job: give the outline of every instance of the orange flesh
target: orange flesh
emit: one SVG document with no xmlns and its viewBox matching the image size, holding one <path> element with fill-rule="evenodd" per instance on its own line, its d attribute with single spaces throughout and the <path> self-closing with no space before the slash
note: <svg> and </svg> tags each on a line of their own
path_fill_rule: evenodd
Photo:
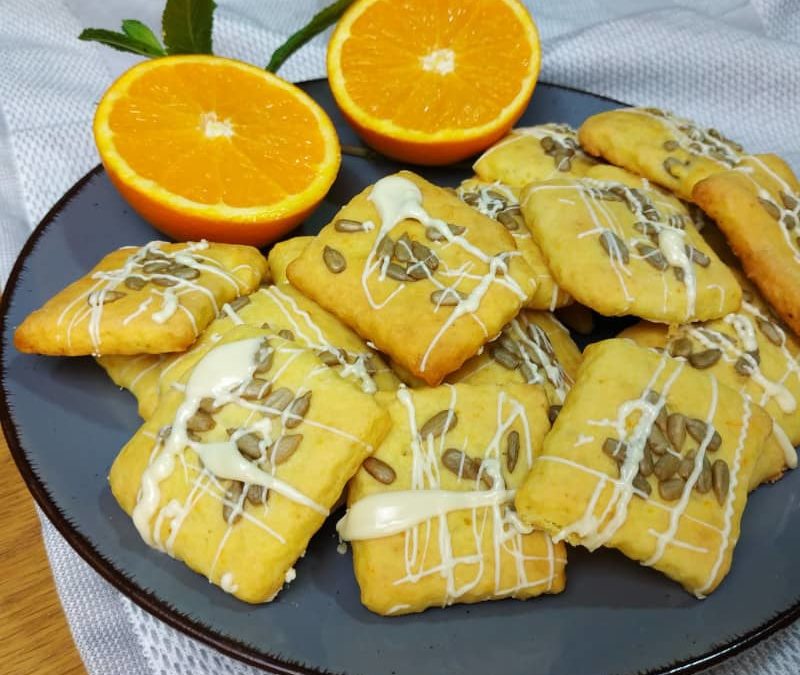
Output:
<svg viewBox="0 0 800 675">
<path fill-rule="evenodd" d="M 109 124 L 116 150 L 137 174 L 184 198 L 204 204 L 223 204 L 237 208 L 256 207 L 278 202 L 307 188 L 317 174 L 325 156 L 326 141 L 312 112 L 288 92 L 278 88 L 256 75 L 237 69 L 192 63 L 153 69 L 141 75 L 115 104 L 109 116 Z"/>
<path fill-rule="evenodd" d="M 505 2 L 490 1 L 455 3 L 445 0 L 412 1 L 406 0 L 378 0 L 353 22 L 350 34 L 342 46 L 341 69 L 345 75 L 347 92 L 356 104 L 373 117 L 388 120 L 407 129 L 428 133 L 482 126 L 491 123 L 520 91 L 520 84 L 528 73 L 533 56 L 530 42 L 517 26 L 519 19 Z M 436 71 L 434 53 L 439 50 L 452 50 L 452 72 L 442 73 Z M 442 69 L 449 70 L 448 55 L 438 63 Z M 426 58 L 434 62 L 427 71 L 423 64 Z"/>
</svg>

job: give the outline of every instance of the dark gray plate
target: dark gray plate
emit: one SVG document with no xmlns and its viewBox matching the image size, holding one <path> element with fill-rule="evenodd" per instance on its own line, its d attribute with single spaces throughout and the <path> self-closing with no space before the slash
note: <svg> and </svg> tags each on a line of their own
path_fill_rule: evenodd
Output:
<svg viewBox="0 0 800 675">
<path fill-rule="evenodd" d="M 774 486 L 761 488 L 754 494 L 743 521 L 741 539 L 729 579 L 707 601 L 699 602 L 665 578 L 610 551 L 570 550 L 568 589 L 562 595 L 522 602 L 512 600 L 430 610 L 421 615 L 383 619 L 361 607 L 349 555 L 337 555 L 335 534 L 330 523 L 313 539 L 306 557 L 297 564 L 298 579 L 271 604 L 253 607 L 235 600 L 180 563 L 146 547 L 110 493 L 106 476 L 114 457 L 140 424 L 132 396 L 118 390 L 90 358 L 47 358 L 20 354 L 12 347 L 12 333 L 23 317 L 117 246 L 144 243 L 159 236 L 127 206 L 98 167 L 71 189 L 34 232 L 13 270 L 2 303 L 2 387 L 0 407 L 3 428 L 16 461 L 34 497 L 72 546 L 103 576 L 140 605 L 173 626 L 237 658 L 279 673 L 345 673 L 349 675 L 548 674 L 557 675 L 695 672 L 749 646 L 800 616 L 800 529 L 799 471 L 791 474 Z M 540 83 L 522 123 L 553 121 L 579 124 L 586 116 L 615 105 L 612 101 Z M 396 163 L 347 157 L 329 197 L 301 229 L 306 233 L 317 232 L 338 207 L 370 183 L 399 167 Z M 337 112 L 324 81 L 303 85 L 331 114 L 345 144 L 358 142 Z M 432 168 L 421 173 L 441 184 L 455 185 L 468 171 Z"/>
</svg>

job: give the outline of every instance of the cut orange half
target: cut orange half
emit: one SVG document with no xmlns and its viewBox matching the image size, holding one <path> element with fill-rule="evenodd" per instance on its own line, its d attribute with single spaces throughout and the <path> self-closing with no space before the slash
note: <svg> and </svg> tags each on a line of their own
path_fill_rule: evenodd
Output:
<svg viewBox="0 0 800 675">
<path fill-rule="evenodd" d="M 421 164 L 442 164 L 460 160 L 482 150 L 506 134 L 523 113 L 534 90 L 540 67 L 540 48 L 537 28 L 524 6 L 516 0 L 357 0 L 343 16 L 330 39 L 327 55 L 327 71 L 332 92 L 345 117 L 367 144 L 390 157 Z"/>
<path fill-rule="evenodd" d="M 337 174 L 341 160 L 337 134 L 327 114 L 301 89 L 259 68 L 232 60 L 202 54 L 153 59 L 135 66 L 113 83 L 100 101 L 94 121 L 94 135 L 100 155 L 110 179 L 135 210 L 158 229 L 178 240 L 210 239 L 214 241 L 260 245 L 276 239 L 307 216 L 327 193 Z"/>
</svg>

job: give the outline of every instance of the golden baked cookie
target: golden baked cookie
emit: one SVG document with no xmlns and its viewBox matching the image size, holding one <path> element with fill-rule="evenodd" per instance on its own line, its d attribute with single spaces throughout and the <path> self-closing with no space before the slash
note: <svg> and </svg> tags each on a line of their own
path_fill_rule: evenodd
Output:
<svg viewBox="0 0 800 675">
<path fill-rule="evenodd" d="M 686 210 L 678 200 L 660 189 L 633 187 L 625 181 L 586 179 L 562 179 L 529 185 L 522 194 L 523 213 L 555 279 L 568 292 L 579 302 L 607 316 L 631 314 L 657 322 L 672 323 L 717 318 L 737 309 L 741 300 L 741 290 L 730 270 L 721 262 L 696 230 Z M 605 174 L 622 170 L 596 167 Z"/>
<path fill-rule="evenodd" d="M 509 186 L 520 188 L 531 182 L 541 181 L 561 176 L 583 176 L 586 170 L 596 164 L 597 160 L 585 153 L 579 145 L 576 131 L 567 125 L 551 123 L 536 126 L 515 128 L 505 137 L 486 150 L 473 165 L 473 169 L 481 180 L 489 182 L 499 181 Z"/>
<path fill-rule="evenodd" d="M 134 523 L 146 543 L 177 558 L 237 598 L 252 603 L 270 601 L 294 576 L 293 566 L 363 460 L 373 452 L 389 428 L 389 417 L 371 397 L 327 368 L 310 351 L 265 330 L 240 325 L 227 333 L 182 379 L 180 390 L 172 389 L 115 460 L 109 478 L 113 494 Z"/>
<path fill-rule="evenodd" d="M 800 399 L 800 341 L 771 317 L 764 302 L 753 289 L 746 286 L 741 309 L 721 319 L 695 324 L 685 324 L 671 328 L 644 322 L 626 329 L 620 335 L 648 347 L 667 348 L 672 356 L 687 359 L 690 366 L 713 374 L 721 383 L 748 395 L 772 417 L 776 424 L 773 436 L 765 447 L 753 476 L 752 489 L 764 481 L 776 481 L 787 468 L 796 468 L 797 462 L 796 445 L 800 444 L 800 415 L 797 410 Z"/>
<path fill-rule="evenodd" d="M 582 357 L 580 351 L 571 338 L 567 329 L 549 312 L 530 310 L 525 309 L 502 329 L 501 336 L 487 345 L 481 354 L 470 359 L 457 371 L 446 378 L 448 383 L 491 384 L 522 383 L 540 385 L 544 388 L 549 404 L 548 414 L 552 420 L 561 408 L 577 373 Z"/>
<path fill-rule="evenodd" d="M 565 541 L 593 550 L 601 546 L 619 549 L 624 555 L 662 572 L 699 597 L 712 593 L 729 571 L 752 471 L 773 424 L 769 416 L 748 397 L 720 383 L 713 375 L 693 369 L 687 362 L 637 346 L 629 340 L 614 339 L 588 346 L 575 384 L 515 502 L 522 520 L 551 534 L 556 541 Z"/>
<path fill-rule="evenodd" d="M 288 279 L 286 275 L 286 270 L 288 266 L 305 248 L 314 238 L 310 236 L 297 236 L 278 243 L 273 245 L 268 255 L 268 261 L 273 283 L 278 284 L 288 283 Z"/>
<path fill-rule="evenodd" d="M 741 145 L 724 137 L 718 130 L 701 128 L 693 122 L 655 108 L 622 108 L 593 115 L 583 122 L 578 132 L 580 143 L 586 151 L 637 174 L 672 191 L 685 200 L 692 200 L 692 189 L 697 182 L 711 175 L 738 165 L 744 153 Z"/>
<path fill-rule="evenodd" d="M 352 199 L 288 267 L 287 274 L 292 284 L 333 313 L 414 375 L 434 386 L 458 368 L 505 325 L 534 294 L 533 272 L 521 256 L 508 230 L 499 223 L 475 211 L 450 192 L 432 185 L 414 174 L 406 171 L 383 178 Z"/>
<path fill-rule="evenodd" d="M 546 415 L 546 400 L 540 388 L 517 384 L 472 386 L 462 384 L 417 390 L 400 389 L 396 394 L 379 395 L 391 417 L 393 427 L 373 456 L 366 460 L 349 485 L 347 515 L 338 525 L 340 536 L 352 541 L 354 568 L 364 606 L 382 615 L 408 614 L 432 607 L 510 597 L 523 599 L 546 593 L 558 593 L 564 589 L 566 556 L 564 544 L 554 545 L 545 534 L 522 525 L 511 507 L 514 491 L 521 483 L 538 453 L 549 426 Z"/>
<path fill-rule="evenodd" d="M 399 380 L 376 352 L 368 347 L 354 332 L 345 326 L 335 317 L 288 284 L 263 286 L 250 296 L 243 296 L 224 306 L 219 318 L 212 322 L 192 347 L 186 352 L 143 358 L 139 356 L 116 356 L 100 357 L 98 361 L 118 385 L 130 390 L 138 398 L 140 415 L 147 420 L 157 406 L 159 397 L 232 328 L 242 324 L 257 327 L 268 327 L 314 352 L 327 365 L 369 394 L 379 390 L 394 391 L 399 384 Z"/>
<path fill-rule="evenodd" d="M 85 355 L 162 353 L 182 351 L 192 344 L 200 332 L 215 318 L 223 304 L 253 291 L 267 272 L 267 260 L 254 247 L 204 242 L 169 244 L 155 241 L 139 248 L 125 247 L 108 254 L 86 275 L 68 286 L 27 317 L 15 332 L 14 341 L 19 351 L 55 355 Z"/>
<path fill-rule="evenodd" d="M 498 182 L 488 183 L 476 178 L 464 180 L 456 191 L 460 199 L 485 215 L 503 224 L 513 237 L 517 248 L 533 271 L 536 284 L 536 290 L 526 306 L 535 309 L 553 309 L 572 303 L 571 297 L 558 287 L 549 270 L 540 249 L 534 240 L 522 216 L 519 204 L 519 189 L 510 187 Z"/>
<path fill-rule="evenodd" d="M 694 190 L 694 199 L 717 223 L 740 260 L 747 274 L 796 335 L 800 334 L 800 184 L 788 166 L 775 155 L 748 156 L 736 170 L 716 174 L 697 184 Z"/>
</svg>

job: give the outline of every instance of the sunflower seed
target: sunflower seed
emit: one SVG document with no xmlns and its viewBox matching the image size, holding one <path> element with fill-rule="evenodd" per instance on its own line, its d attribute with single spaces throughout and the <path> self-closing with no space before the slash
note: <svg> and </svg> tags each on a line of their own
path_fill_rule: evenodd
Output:
<svg viewBox="0 0 800 675">
<path fill-rule="evenodd" d="M 172 431 L 172 425 L 165 425 L 160 428 L 157 434 L 157 440 L 161 442 L 165 441 L 170 435 Z"/>
<path fill-rule="evenodd" d="M 506 463 L 509 473 L 513 473 L 514 470 L 517 464 L 520 445 L 520 439 L 519 434 L 516 430 L 512 430 L 508 435 L 507 439 L 506 458 Z"/>
<path fill-rule="evenodd" d="M 652 454 L 648 446 L 645 446 L 643 453 L 643 457 L 639 464 L 639 473 L 646 478 L 653 474 L 654 464 Z"/>
<path fill-rule="evenodd" d="M 230 308 L 235 312 L 237 312 L 244 307 L 250 304 L 251 300 L 249 296 L 240 296 L 228 303 Z"/>
<path fill-rule="evenodd" d="M 260 346 L 256 353 L 255 357 L 256 367 L 254 372 L 257 374 L 262 374 L 269 371 L 272 367 L 274 356 L 274 351 L 267 341 L 265 340 Z"/>
<path fill-rule="evenodd" d="M 608 436 L 605 440 L 602 446 L 603 452 L 619 463 L 624 462 L 627 450 L 627 445 L 617 439 Z"/>
<path fill-rule="evenodd" d="M 637 252 L 643 256 L 644 261 L 648 263 L 655 268 L 661 271 L 666 270 L 669 266 L 667 261 L 662 252 L 656 247 L 643 242 L 636 243 Z"/>
<path fill-rule="evenodd" d="M 510 370 L 515 370 L 520 364 L 520 359 L 512 353 L 499 345 L 493 345 L 490 349 L 490 356 L 498 363 L 502 366 Z"/>
<path fill-rule="evenodd" d="M 169 272 L 170 275 L 186 280 L 193 280 L 200 276 L 200 271 L 193 267 L 186 265 L 177 264 L 170 267 Z"/>
<path fill-rule="evenodd" d="M 385 235 L 380 241 L 376 250 L 376 255 L 378 259 L 389 258 L 393 255 L 395 245 L 393 239 L 389 235 Z"/>
<path fill-rule="evenodd" d="M 660 393 L 650 388 L 646 393 L 644 398 L 647 403 L 654 405 L 658 405 L 661 399 Z"/>
<path fill-rule="evenodd" d="M 678 475 L 685 480 L 689 480 L 688 479 L 695 467 L 695 452 L 690 452 L 686 457 L 681 460 L 678 469 Z"/>
<path fill-rule="evenodd" d="M 196 432 L 191 430 L 187 430 L 187 437 L 190 441 L 197 442 L 201 442 L 202 439 L 200 435 Z"/>
<path fill-rule="evenodd" d="M 503 332 L 496 342 L 499 345 L 517 357 L 522 357 L 522 350 L 519 343 L 515 339 L 505 332 Z"/>
<path fill-rule="evenodd" d="M 152 282 L 157 285 L 163 287 L 172 287 L 178 285 L 179 280 L 173 277 L 167 276 L 156 276 L 151 279 Z"/>
<path fill-rule="evenodd" d="M 729 493 L 730 483 L 730 472 L 727 464 L 723 459 L 718 459 L 713 462 L 711 469 L 712 477 L 712 486 L 719 505 L 724 505 Z"/>
<path fill-rule="evenodd" d="M 467 297 L 464 294 L 457 290 L 452 288 L 438 289 L 430 294 L 430 301 L 437 306 L 456 306 Z"/>
<path fill-rule="evenodd" d="M 394 247 L 393 256 L 399 261 L 403 263 L 409 262 L 412 258 L 412 243 L 407 233 L 404 233 L 397 242 Z"/>
<path fill-rule="evenodd" d="M 703 463 L 703 467 L 701 472 L 694 487 L 700 494 L 706 494 L 712 489 L 712 472 L 711 465 L 707 457 L 704 456 Z"/>
<path fill-rule="evenodd" d="M 285 387 L 282 387 L 273 391 L 263 402 L 263 406 L 270 409 L 265 415 L 270 416 L 275 416 L 280 414 L 291 402 L 295 398 L 291 390 Z"/>
<path fill-rule="evenodd" d="M 620 237 L 610 230 L 604 230 L 599 237 L 600 244 L 608 255 L 612 258 L 621 259 L 624 264 L 628 264 L 629 260 L 629 252 L 627 247 Z"/>
<path fill-rule="evenodd" d="M 286 420 L 284 424 L 286 428 L 292 428 L 296 427 L 302 422 L 308 411 L 310 406 L 310 402 L 312 395 L 312 391 L 309 391 L 295 399 L 289 408 Z"/>
<path fill-rule="evenodd" d="M 412 253 L 417 260 L 423 263 L 431 270 L 436 270 L 439 265 L 439 261 L 433 251 L 426 246 L 418 242 L 414 241 L 412 244 Z"/>
<path fill-rule="evenodd" d="M 233 480 L 230 484 L 224 496 L 225 501 L 223 504 L 223 517 L 226 523 L 231 526 L 236 524 L 241 518 L 241 507 L 239 503 L 243 491 L 244 485 L 242 482 Z M 235 503 L 234 507 L 230 507 L 230 503 Z"/>
<path fill-rule="evenodd" d="M 171 264 L 168 260 L 159 260 L 158 261 L 148 262 L 143 265 L 142 270 L 145 274 L 156 274 L 166 272 L 170 268 Z"/>
<path fill-rule="evenodd" d="M 661 498 L 667 501 L 674 501 L 680 498 L 683 493 L 685 482 L 681 477 L 675 477 L 664 481 L 659 482 L 659 494 Z"/>
<path fill-rule="evenodd" d="M 688 358 L 692 352 L 692 343 L 687 337 L 681 337 L 670 343 L 669 348 L 670 354 L 674 357 L 679 357 Z"/>
<path fill-rule="evenodd" d="M 740 375 L 748 377 L 751 376 L 754 371 L 754 365 L 752 361 L 744 356 L 739 356 L 734 364 L 734 370 Z"/>
<path fill-rule="evenodd" d="M 197 410 L 186 422 L 186 426 L 187 430 L 198 432 L 203 432 L 211 430 L 216 426 L 216 422 L 210 414 L 201 410 Z"/>
<path fill-rule="evenodd" d="M 167 254 L 162 251 L 158 249 L 148 249 L 144 257 L 144 261 L 163 260 L 169 260 Z"/>
<path fill-rule="evenodd" d="M 709 267 L 710 263 L 710 258 L 706 254 L 699 250 L 691 246 L 687 246 L 687 255 L 692 261 L 705 268 Z"/>
<path fill-rule="evenodd" d="M 449 448 L 443 453 L 441 458 L 443 464 L 447 469 L 460 478 L 474 481 L 477 477 L 481 466 L 481 462 L 470 457 L 460 450 L 453 448 Z"/>
<path fill-rule="evenodd" d="M 720 349 L 712 348 L 697 352 L 692 353 L 688 358 L 689 362 L 694 368 L 703 369 L 713 366 L 720 358 L 722 353 Z"/>
<path fill-rule="evenodd" d="M 359 221 L 344 218 L 340 219 L 337 219 L 334 224 L 334 229 L 339 232 L 346 233 L 352 233 L 365 231 L 364 223 Z"/>
<path fill-rule="evenodd" d="M 667 424 L 667 436 L 672 446 L 676 451 L 680 452 L 685 441 L 686 435 L 686 420 L 685 416 L 679 413 L 672 413 L 668 415 Z"/>
<path fill-rule="evenodd" d="M 247 433 L 237 438 L 236 443 L 237 448 L 241 454 L 252 460 L 255 460 L 260 458 L 262 454 L 260 444 L 263 439 L 259 434 L 252 432 L 251 433 Z"/>
<path fill-rule="evenodd" d="M 650 223 L 646 221 L 638 221 L 633 224 L 634 229 L 643 234 L 649 236 L 653 236 L 658 234 L 658 228 Z"/>
<path fill-rule="evenodd" d="M 526 383 L 530 384 L 534 384 L 541 381 L 536 366 L 526 362 L 521 364 L 520 369 L 519 369 L 522 376 Z"/>
<path fill-rule="evenodd" d="M 798 227 L 798 217 L 792 213 L 788 212 L 783 215 L 782 221 L 781 221 L 787 230 L 792 230 Z"/>
<path fill-rule="evenodd" d="M 689 144 L 689 149 L 695 153 L 702 153 L 703 149 L 703 147 L 700 143 L 696 142 L 693 142 Z"/>
<path fill-rule="evenodd" d="M 668 224 L 672 227 L 678 229 L 684 230 L 686 226 L 686 217 L 681 214 L 677 213 L 669 216 L 668 220 Z"/>
<path fill-rule="evenodd" d="M 496 218 L 508 231 L 515 231 L 519 229 L 521 225 L 519 211 L 519 207 L 512 207 L 512 208 L 499 212 Z"/>
<path fill-rule="evenodd" d="M 548 409 L 548 418 L 551 425 L 554 424 L 563 406 L 561 405 L 551 405 Z"/>
<path fill-rule="evenodd" d="M 298 448 L 303 438 L 303 434 L 293 434 L 289 435 L 283 435 L 277 439 L 271 448 L 269 455 L 272 463 L 277 466 L 287 461 L 290 457 Z"/>
<path fill-rule="evenodd" d="M 649 496 L 651 494 L 652 488 L 647 478 L 640 473 L 636 473 L 638 474 L 633 478 L 632 482 L 632 486 L 639 491 Z"/>
<path fill-rule="evenodd" d="M 92 307 L 108 304 L 125 297 L 126 293 L 113 290 L 108 290 L 104 292 L 100 291 L 94 291 L 87 296 L 87 304 Z"/>
<path fill-rule="evenodd" d="M 699 443 L 702 442 L 705 437 L 707 429 L 707 424 L 702 420 L 695 418 L 686 418 L 685 422 L 685 426 L 688 433 L 693 439 Z"/>
<path fill-rule="evenodd" d="M 221 406 L 216 406 L 214 398 L 210 397 L 205 397 L 200 400 L 197 408 L 205 413 L 212 414 L 218 412 Z"/>
<path fill-rule="evenodd" d="M 664 142 L 662 148 L 670 152 L 675 150 L 679 148 L 679 144 L 675 139 L 671 139 Z"/>
<path fill-rule="evenodd" d="M 323 260 L 329 271 L 335 274 L 339 274 L 345 270 L 347 265 L 345 257 L 341 252 L 334 248 L 326 245 L 323 251 Z"/>
<path fill-rule="evenodd" d="M 664 453 L 654 465 L 654 474 L 661 482 L 669 479 L 675 475 L 679 468 L 681 460 L 671 453 Z"/>
<path fill-rule="evenodd" d="M 683 269 L 679 267 L 673 267 L 673 272 L 676 279 L 680 282 L 684 282 L 685 278 L 685 274 Z"/>
<path fill-rule="evenodd" d="M 756 322 L 760 330 L 770 342 L 778 346 L 783 345 L 783 338 L 777 326 L 768 320 L 756 316 Z"/>
<path fill-rule="evenodd" d="M 647 443 L 653 453 L 660 456 L 667 452 L 671 449 L 669 441 L 662 427 L 655 423 L 651 429 L 650 434 L 648 438 Z M 666 426 L 668 419 L 665 412 L 664 426 Z"/>
<path fill-rule="evenodd" d="M 717 430 L 714 430 L 707 446 L 707 450 L 712 452 L 716 452 L 720 448 L 722 441 L 721 436 Z"/>
<path fill-rule="evenodd" d="M 396 477 L 396 473 L 390 465 L 382 460 L 372 456 L 367 458 L 363 461 L 362 466 L 374 479 L 383 484 L 389 485 L 395 481 Z"/>
<path fill-rule="evenodd" d="M 343 358 L 340 351 L 335 348 L 329 348 L 318 353 L 318 357 L 326 366 L 333 367 L 340 365 Z"/>
<path fill-rule="evenodd" d="M 437 437 L 447 433 L 456 426 L 458 418 L 455 412 L 449 409 L 445 409 L 430 417 L 427 421 L 419 430 L 419 434 L 421 438 L 426 439 L 430 436 Z"/>
<path fill-rule="evenodd" d="M 372 354 L 368 354 L 366 355 L 362 355 L 362 358 L 365 369 L 370 376 L 375 375 L 381 367 L 381 364 L 376 356 Z"/>
<path fill-rule="evenodd" d="M 760 202 L 762 206 L 773 219 L 779 220 L 781 215 L 781 209 L 771 200 L 760 197 L 758 197 L 758 201 Z"/>
<path fill-rule="evenodd" d="M 285 340 L 289 341 L 293 341 L 296 339 L 295 335 L 292 330 L 286 329 L 282 329 L 278 331 L 277 335 Z"/>
<path fill-rule="evenodd" d="M 403 267 L 396 263 L 392 262 L 387 266 L 386 274 L 388 277 L 397 281 L 410 281 L 411 279 L 408 275 L 406 271 Z"/>
<path fill-rule="evenodd" d="M 260 378 L 253 378 L 245 387 L 241 394 L 241 398 L 249 401 L 262 399 L 270 393 L 272 385 L 270 381 Z"/>
<path fill-rule="evenodd" d="M 793 210 L 798 206 L 798 201 L 796 197 L 790 194 L 783 191 L 779 191 L 779 196 L 783 205 L 786 209 Z"/>
<path fill-rule="evenodd" d="M 417 281 L 427 278 L 429 274 L 428 267 L 422 262 L 416 262 L 409 265 L 406 272 L 410 280 Z"/>
<path fill-rule="evenodd" d="M 141 277 L 137 276 L 130 276 L 125 278 L 124 282 L 123 282 L 126 287 L 132 290 L 140 290 L 147 284 L 147 280 Z"/>
<path fill-rule="evenodd" d="M 675 157 L 670 156 L 664 160 L 662 165 L 666 173 L 672 177 L 678 179 L 680 176 L 673 171 L 678 166 L 683 166 L 683 162 Z"/>
<path fill-rule="evenodd" d="M 539 142 L 541 147 L 547 152 L 554 150 L 556 146 L 556 142 L 554 138 L 550 136 L 546 136 L 541 138 Z"/>
<path fill-rule="evenodd" d="M 479 201 L 479 195 L 475 192 L 463 192 L 460 197 L 463 202 L 471 206 L 476 206 Z"/>
<path fill-rule="evenodd" d="M 248 502 L 254 505 L 257 505 L 265 503 L 265 498 L 268 494 L 267 490 L 264 486 L 252 484 L 248 488 L 246 496 Z"/>
</svg>

